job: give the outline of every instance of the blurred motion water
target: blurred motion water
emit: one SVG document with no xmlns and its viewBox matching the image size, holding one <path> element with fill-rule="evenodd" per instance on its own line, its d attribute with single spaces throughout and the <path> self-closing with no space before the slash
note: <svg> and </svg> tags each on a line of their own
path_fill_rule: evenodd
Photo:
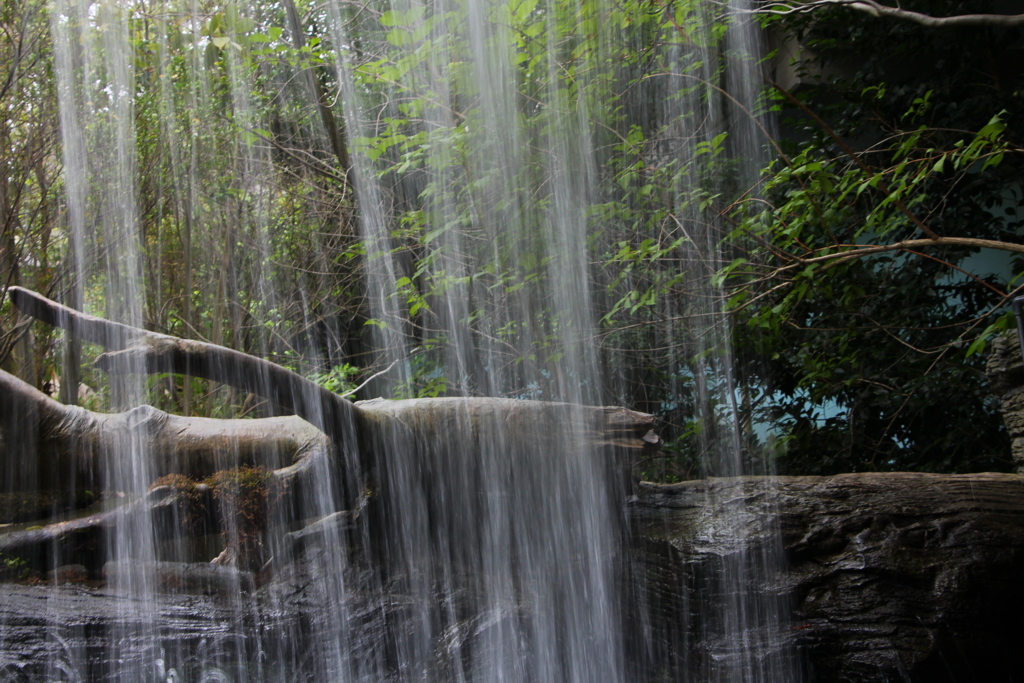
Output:
<svg viewBox="0 0 1024 683">
<path fill-rule="evenodd" d="M 403 402 L 373 404 L 384 425 L 373 437 L 373 476 L 362 492 L 358 458 L 324 458 L 294 506 L 272 505 L 257 576 L 217 565 L 204 571 L 198 593 L 165 564 L 210 561 L 224 543 L 183 532 L 166 541 L 166 529 L 129 505 L 105 542 L 106 586 L 98 589 L 117 610 L 98 633 L 80 594 L 54 589 L 44 604 L 50 632 L 45 680 L 190 681 L 797 681 L 800 677 L 778 635 L 785 629 L 785 609 L 757 589 L 778 569 L 777 552 L 749 553 L 692 591 L 695 600 L 717 605 L 715 651 L 690 658 L 685 635 L 674 658 L 655 660 L 643 573 L 629 562 L 628 477 L 590 442 L 589 406 L 638 403 L 626 388 L 627 368 L 642 368 L 605 339 L 601 320 L 625 304 L 610 293 L 639 276 L 653 244 L 670 265 L 656 275 L 691 288 L 685 302 L 663 297 L 656 302 L 660 317 L 688 323 L 640 329 L 653 347 L 679 344 L 681 359 L 666 374 L 692 388 L 697 413 L 719 427 L 694 436 L 708 477 L 768 473 L 744 461 L 726 321 L 712 277 L 723 261 L 719 245 L 723 229 L 700 198 L 754 185 L 761 166 L 757 30 L 739 14 L 724 22 L 719 3 L 630 7 L 608 2 L 448 0 L 305 4 L 287 29 L 290 4 L 55 0 L 51 14 L 66 180 L 68 305 L 137 327 L 151 327 L 172 304 L 182 312 L 167 325 L 313 374 L 348 359 L 351 349 L 331 341 L 351 313 L 332 301 L 329 277 L 344 262 L 356 261 L 370 336 L 363 352 L 383 371 L 359 394 L 421 401 L 422 413 Z M 352 209 L 326 208 L 321 232 L 302 240 L 301 268 L 281 265 L 298 243 L 289 216 L 297 204 L 338 201 L 315 193 L 284 196 L 274 164 L 295 157 L 291 172 L 353 185 L 359 242 L 338 246 L 333 232 Z M 139 500 L 155 479 L 141 418 L 108 456 L 107 505 Z M 140 366 L 110 378 L 110 409 L 129 409 L 173 393 Z M 613 188 L 639 188 L 657 173 L 669 189 L 656 198 L 673 211 L 650 222 L 637 220 Z M 187 377 L 173 405 L 220 417 Z M 558 420 L 514 418 L 526 398 L 559 403 Z M 268 111 L 321 109 L 293 131 L 271 121 Z M 237 444 L 218 453 L 218 470 L 250 464 Z M 0 650 L 15 651 L 14 626 L 0 626 Z M 316 44 L 296 40 L 295 24 L 311 25 Z M 351 169 L 342 168 L 336 140 L 347 139 Z M 139 216 L 160 213 L 155 235 Z M 480 409 L 469 397 L 502 397 Z M 742 537 L 743 526 L 723 522 L 722 528 Z M 156 111 L 155 127 L 139 117 Z"/>
</svg>

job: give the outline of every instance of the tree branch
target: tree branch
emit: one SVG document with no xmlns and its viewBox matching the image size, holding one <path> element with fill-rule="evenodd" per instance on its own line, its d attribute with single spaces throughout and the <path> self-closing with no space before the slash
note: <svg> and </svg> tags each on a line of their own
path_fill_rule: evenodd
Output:
<svg viewBox="0 0 1024 683">
<path fill-rule="evenodd" d="M 925 247 L 960 246 L 979 248 L 987 248 L 1020 253 L 1024 253 L 1024 244 L 1019 244 L 994 240 L 971 238 L 941 237 L 936 239 L 925 239 L 907 240 L 886 245 L 868 246 L 857 246 L 849 250 L 816 257 L 800 259 L 798 265 L 805 265 L 810 263 L 829 262 L 836 264 L 874 254 L 903 250 L 910 250 Z"/>
<path fill-rule="evenodd" d="M 815 0 L 810 2 L 769 2 L 758 8 L 749 11 L 749 13 L 782 16 L 811 13 L 824 8 L 839 6 L 848 8 L 865 13 L 877 18 L 890 18 L 914 23 L 930 28 L 965 27 L 993 27 L 1010 28 L 1024 25 L 1024 15 L 968 14 L 943 17 L 936 17 L 882 4 L 873 0 Z"/>
<path fill-rule="evenodd" d="M 59 403 L 13 375 L 0 370 L 0 431 L 6 444 L 3 489 L 8 491 L 19 479 L 32 480 L 39 490 L 99 489 L 110 482 L 108 470 L 110 463 L 117 460 L 116 450 L 124 447 L 124 434 L 135 433 L 139 435 L 148 457 L 148 467 L 154 479 L 170 473 L 183 473 L 195 478 L 202 478 L 226 467 L 239 465 L 262 466 L 274 471 L 277 478 L 283 482 L 289 481 L 309 467 L 315 459 L 329 457 L 330 446 L 324 434 L 296 415 L 257 419 L 218 419 L 172 415 L 148 406 L 141 406 L 122 413 L 102 414 Z M 230 463 L 225 462 L 224 454 L 231 454 Z"/>
<path fill-rule="evenodd" d="M 215 381 L 262 396 L 293 412 L 325 433 L 346 456 L 355 462 L 358 409 L 347 400 L 292 371 L 266 360 L 216 345 L 147 331 L 85 314 L 52 301 L 32 291 L 12 286 L 8 293 L 19 310 L 46 323 L 65 329 L 70 335 L 99 344 L 110 351 L 97 358 L 96 365 L 109 373 L 127 373 L 150 374 L 166 372 L 189 375 Z"/>
<path fill-rule="evenodd" d="M 941 237 L 937 239 L 923 239 L 907 240 L 884 245 L 837 245 L 845 250 L 819 256 L 805 257 L 788 254 L 778 256 L 789 259 L 789 263 L 774 269 L 758 278 L 756 282 L 773 281 L 786 272 L 803 268 L 809 264 L 823 264 L 826 268 L 857 259 L 873 255 L 895 251 L 908 251 L 914 253 L 921 248 L 951 246 L 958 247 L 987 248 L 1020 253 L 1024 253 L 1024 245 L 1014 243 L 974 238 Z M 736 311 L 748 308 L 768 296 L 793 284 L 793 280 L 786 280 L 760 293 L 731 310 Z M 992 289 L 991 285 L 979 280 L 980 283 Z M 976 280 L 979 279 L 969 273 L 964 273 Z M 963 271 L 947 263 L 955 269 Z"/>
</svg>

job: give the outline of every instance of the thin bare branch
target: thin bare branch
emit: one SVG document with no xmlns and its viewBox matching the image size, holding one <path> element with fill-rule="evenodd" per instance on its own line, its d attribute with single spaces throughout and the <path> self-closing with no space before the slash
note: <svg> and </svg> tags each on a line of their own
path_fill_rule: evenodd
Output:
<svg viewBox="0 0 1024 683">
<path fill-rule="evenodd" d="M 989 27 L 1010 28 L 1024 25 L 1024 14 L 1011 15 L 989 14 L 967 14 L 942 17 L 937 17 L 879 3 L 874 0 L 814 0 L 809 2 L 769 2 L 746 12 L 753 14 L 784 16 L 799 14 L 807 14 L 830 7 L 845 7 L 879 18 L 889 18 L 918 24 L 930 28 L 967 27 Z"/>
<path fill-rule="evenodd" d="M 887 252 L 931 247 L 958 246 L 977 248 L 986 248 L 1019 253 L 1024 253 L 1024 244 L 1020 244 L 995 240 L 972 238 L 950 237 L 941 237 L 937 239 L 923 239 L 907 240 L 886 245 L 868 246 L 857 246 L 842 252 L 800 260 L 801 265 L 810 263 L 829 262 L 836 264 L 874 254 Z"/>
</svg>

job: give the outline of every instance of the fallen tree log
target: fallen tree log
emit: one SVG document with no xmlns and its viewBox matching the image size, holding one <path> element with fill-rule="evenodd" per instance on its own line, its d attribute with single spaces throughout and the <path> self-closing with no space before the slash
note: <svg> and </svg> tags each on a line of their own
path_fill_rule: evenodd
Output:
<svg viewBox="0 0 1024 683">
<path fill-rule="evenodd" d="M 81 313 L 18 286 L 8 289 L 14 303 L 23 313 L 66 330 L 69 334 L 99 344 L 110 351 L 97 358 L 96 365 L 109 373 L 169 373 L 186 374 L 220 382 L 258 395 L 305 420 L 327 436 L 352 470 L 373 465 L 378 455 L 399 439 L 408 442 L 442 432 L 451 440 L 450 420 L 463 420 L 461 438 L 481 438 L 475 433 L 486 420 L 510 426 L 504 431 L 538 436 L 555 444 L 559 438 L 585 438 L 595 445 L 627 452 L 646 452 L 661 445 L 653 430 L 654 416 L 619 408 L 583 407 L 557 403 L 487 398 L 422 399 L 392 402 L 374 401 L 355 404 L 292 371 L 271 362 L 216 345 L 146 331 Z M 65 410 L 9 380 L 0 388 L 11 400 L 12 415 L 28 416 L 26 411 L 36 411 L 44 421 L 42 438 L 55 442 L 103 432 L 107 422 L 114 428 L 119 420 L 156 425 L 170 421 L 172 417 L 147 407 L 124 413 L 122 418 L 99 418 L 82 411 Z M 209 437 L 233 439 L 237 432 L 243 442 L 251 442 L 241 421 L 190 422 L 199 418 L 179 418 L 172 427 L 207 433 Z M 289 424 L 282 437 L 291 445 L 302 440 L 302 430 Z M 33 448 L 39 445 L 30 435 L 25 435 Z M 262 423 L 271 432 L 279 426 Z M 23 403 L 20 414 L 14 403 Z"/>
<path fill-rule="evenodd" d="M 99 344 L 109 351 L 97 358 L 96 365 L 109 373 L 136 374 L 172 373 L 189 375 L 215 381 L 264 397 L 285 410 L 294 413 L 326 434 L 343 454 L 353 457 L 357 450 L 357 410 L 351 402 L 292 371 L 266 360 L 217 345 L 152 332 L 88 315 L 52 301 L 34 292 L 18 287 L 10 287 L 8 291 L 14 304 L 24 313 L 44 322 L 65 330 L 74 337 Z"/>
<path fill-rule="evenodd" d="M 256 419 L 219 419 L 177 416 L 144 405 L 122 413 L 102 414 L 58 403 L 22 380 L 0 370 L 0 434 L 4 438 L 5 485 L 67 491 L 84 488 L 100 488 L 113 480 L 108 470 L 132 446 L 144 452 L 153 479 L 176 472 L 200 479 L 221 470 L 242 465 L 266 467 L 285 484 L 311 469 L 318 458 L 330 458 L 331 445 L 324 433 L 296 415 Z M 489 438 L 513 439 L 554 450 L 569 442 L 614 451 L 627 466 L 632 457 L 660 446 L 652 416 L 620 408 L 576 406 L 561 403 L 489 398 L 442 398 L 393 401 L 378 399 L 356 403 L 359 416 L 358 425 L 380 442 L 367 444 L 375 454 L 410 443 L 430 444 L 436 451 L 456 442 L 473 449 Z"/>
<path fill-rule="evenodd" d="M 197 480 L 231 468 L 256 466 L 268 469 L 282 492 L 276 505 L 289 512 L 278 517 L 308 521 L 315 490 L 329 490 L 333 508 L 316 508 L 320 516 L 357 505 L 368 489 L 380 490 L 390 461 L 399 458 L 445 461 L 447 453 L 477 451 L 498 441 L 508 448 L 552 453 L 552 458 L 569 448 L 583 449 L 625 477 L 637 456 L 660 446 L 652 416 L 624 409 L 490 398 L 454 398 L 352 403 L 293 372 L 269 362 L 219 346 L 152 333 L 77 312 L 17 286 L 9 291 L 21 311 L 109 349 L 96 363 L 110 373 L 188 373 L 254 392 L 296 415 L 256 420 L 222 420 L 177 416 L 144 405 L 116 414 L 100 414 L 58 403 L 17 378 L 0 371 L 0 432 L 4 445 L 0 487 L 65 492 L 73 500 L 75 491 L 124 485 L 115 473 L 121 468 L 141 468 L 151 481 L 175 473 Z M 100 553 L 96 535 L 123 520 L 123 510 L 8 535 L 0 539 L 0 550 L 33 558 L 40 572 L 74 556 L 74 561 L 95 568 L 98 559 L 84 557 L 86 547 Z M 135 503 L 136 513 L 152 515 L 172 508 L 177 496 L 147 494 Z M 145 458 L 144 466 L 131 464 L 133 456 Z"/>
</svg>

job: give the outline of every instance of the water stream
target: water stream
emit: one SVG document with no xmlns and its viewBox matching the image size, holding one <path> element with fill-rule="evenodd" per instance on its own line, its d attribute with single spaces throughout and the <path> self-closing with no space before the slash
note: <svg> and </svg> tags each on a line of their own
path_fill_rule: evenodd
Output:
<svg viewBox="0 0 1024 683">
<path fill-rule="evenodd" d="M 696 417 L 718 426 L 692 436 L 704 475 L 766 474 L 744 451 L 725 317 L 710 278 L 723 261 L 712 198 L 755 184 L 762 154 L 756 29 L 737 13 L 726 29 L 720 4 L 454 0 L 309 3 L 297 8 L 307 47 L 297 43 L 284 6 L 273 3 L 144 2 L 55 0 L 51 9 L 68 219 L 65 304 L 131 325 L 169 329 L 285 363 L 308 375 L 348 362 L 382 371 L 358 397 L 447 396 L 447 423 L 420 433 L 400 425 L 377 436 L 382 454 L 368 513 L 344 509 L 357 497 L 326 466 L 294 507 L 274 510 L 264 544 L 275 578 L 258 589 L 240 572 L 216 572 L 218 590 L 197 593 L 167 580 L 161 563 L 209 560 L 187 534 L 167 543 L 145 515 L 126 513 L 103 548 L 108 582 L 98 588 L 116 609 L 99 626 L 75 591 L 54 590 L 45 607 L 50 626 L 45 680 L 78 681 L 662 681 L 799 681 L 789 652 L 773 639 L 786 628 L 785 608 L 756 590 L 779 566 L 775 552 L 758 550 L 724 566 L 694 598 L 715 611 L 712 653 L 694 665 L 682 636 L 677 658 L 651 662 L 650 607 L 629 551 L 628 485 L 588 443 L 586 412 L 569 407 L 561 424 L 511 422 L 502 410 L 475 412 L 459 398 L 488 396 L 669 411 L 686 396 Z M 191 414 L 260 413 L 225 386 L 147 378 L 141 367 L 110 384 L 107 409 L 118 410 L 160 401 Z M 104 489 L 137 500 L 154 480 L 142 421 L 119 440 Z M 646 365 L 629 345 L 641 338 L 650 349 L 679 348 L 664 368 L 668 394 L 642 397 L 635 389 Z M 350 151 L 351 173 L 340 167 L 332 124 L 315 101 L 323 96 Z M 629 309 L 650 313 L 652 322 L 609 332 L 608 320 Z M 342 301 L 355 290 L 362 301 L 365 335 L 347 335 L 355 315 Z M 323 213 L 317 229 L 300 235 L 291 215 Z M 243 462 L 238 446 L 217 456 L 224 470 Z M 0 626 L 0 652 L 15 652 L 12 627 Z M 353 192 L 322 192 L 320 175 Z M 74 363 L 84 351 L 67 342 L 64 363 Z M 659 286 L 688 296 L 654 296 Z M 742 524 L 721 524 L 742 540 Z"/>
</svg>

